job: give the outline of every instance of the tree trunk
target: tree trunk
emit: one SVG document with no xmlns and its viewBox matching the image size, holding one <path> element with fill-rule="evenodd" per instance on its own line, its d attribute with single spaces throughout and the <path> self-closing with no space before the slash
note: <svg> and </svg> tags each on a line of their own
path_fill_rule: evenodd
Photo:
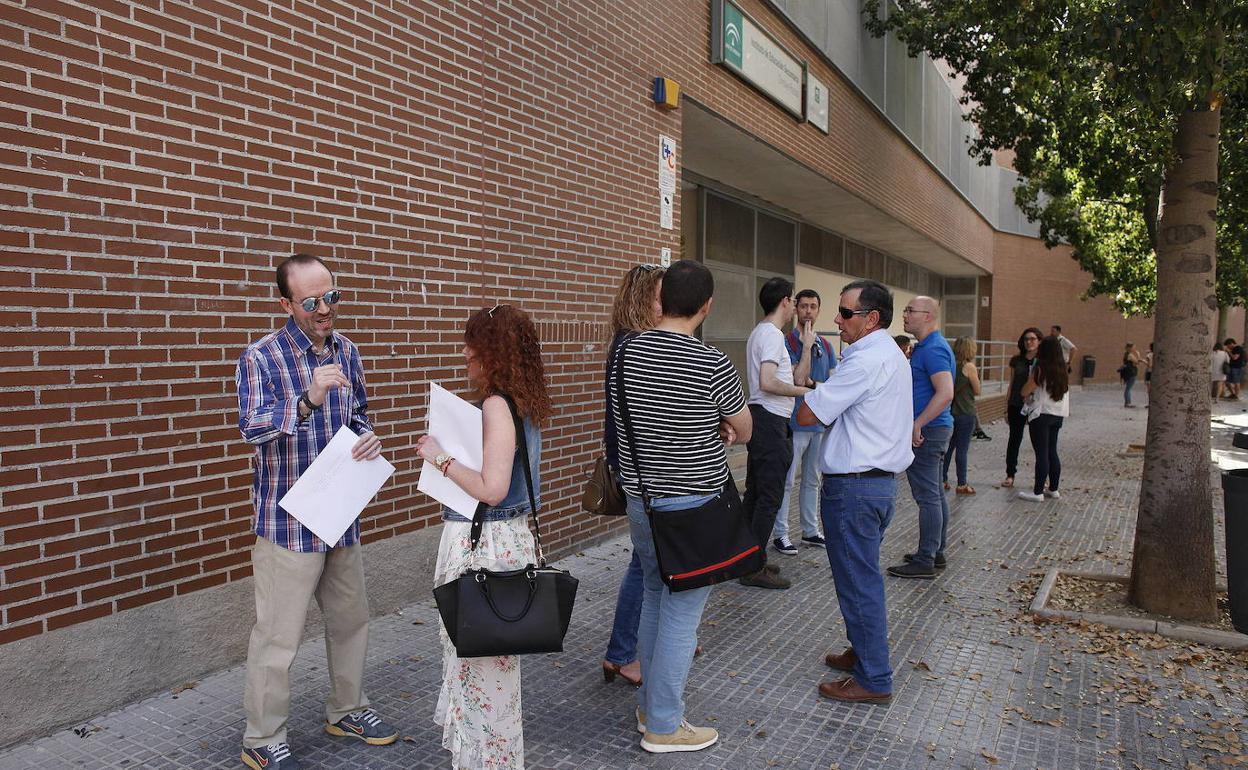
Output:
<svg viewBox="0 0 1248 770">
<path fill-rule="evenodd" d="M 1209 356 L 1217 310 L 1215 283 L 1215 216 L 1217 197 L 1219 110 L 1188 111 L 1179 117 L 1175 140 L 1176 162 L 1167 170 L 1157 252 L 1157 299 L 1155 317 L 1155 364 L 1151 386 L 1144 468 L 1141 483 L 1130 587 L 1130 602 L 1148 611 L 1184 619 L 1216 618 L 1214 536 L 1210 474 L 1210 398 Z"/>
</svg>

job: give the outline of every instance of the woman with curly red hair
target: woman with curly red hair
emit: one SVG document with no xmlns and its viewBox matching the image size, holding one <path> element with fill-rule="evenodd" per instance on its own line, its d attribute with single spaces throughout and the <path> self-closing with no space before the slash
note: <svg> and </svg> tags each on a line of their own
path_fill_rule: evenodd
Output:
<svg viewBox="0 0 1248 770">
<path fill-rule="evenodd" d="M 467 324 L 464 351 L 469 382 L 482 401 L 483 435 L 483 466 L 478 472 L 446 455 L 436 440 L 424 435 L 416 443 L 420 457 L 435 464 L 444 475 L 484 505 L 484 527 L 476 552 L 471 552 L 470 519 L 443 508 L 443 529 L 433 584 L 437 586 L 457 578 L 470 565 L 493 570 L 513 570 L 538 561 L 528 519 L 531 507 L 514 424 L 504 393 L 514 400 L 527 444 L 535 497 L 540 501 L 541 435 L 537 425 L 551 413 L 537 330 L 528 315 L 512 304 L 474 311 Z M 459 658 L 447 634 L 441 629 L 444 675 L 434 720 L 443 728 L 443 746 L 451 752 L 454 770 L 522 770 L 524 765 L 519 657 Z"/>
</svg>

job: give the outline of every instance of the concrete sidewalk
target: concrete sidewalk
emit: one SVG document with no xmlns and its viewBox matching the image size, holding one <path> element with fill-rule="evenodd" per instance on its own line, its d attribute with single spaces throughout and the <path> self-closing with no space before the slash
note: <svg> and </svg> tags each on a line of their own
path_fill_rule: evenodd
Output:
<svg viewBox="0 0 1248 770">
<path fill-rule="evenodd" d="M 1024 612 L 1040 573 L 1054 564 L 1122 574 L 1128 569 L 1142 458 L 1118 456 L 1129 443 L 1142 443 L 1147 409 L 1124 410 L 1117 389 L 1077 391 L 1061 437 L 1063 499 L 1036 504 L 1019 501 L 996 485 L 1003 475 L 1004 424 L 987 427 L 994 440 L 971 444 L 973 497 L 954 497 L 947 570 L 934 582 L 886 578 L 896 681 L 895 699 L 889 707 L 851 706 L 821 699 L 815 685 L 831 675 L 821 657 L 846 643 L 825 555 L 817 548 L 775 558 L 795 583 L 789 591 L 763 591 L 730 584 L 714 590 L 699 636 L 707 654 L 696 660 L 687 693 L 688 718 L 721 729 L 720 744 L 696 754 L 653 756 L 639 749 L 630 687 L 604 684 L 598 667 L 613 617 L 616 589 L 629 555 L 623 538 L 559 561 L 582 581 L 565 654 L 524 658 L 526 767 L 543 770 L 662 768 L 1029 768 L 1204 768 L 1248 766 L 1248 749 L 1239 737 L 1248 704 L 1248 657 L 1139 634 L 1076 631 L 1061 625 L 1036 626 Z M 373 622 L 366 688 L 379 714 L 402 729 L 402 741 L 379 749 L 336 740 L 321 732 L 321 705 L 327 689 L 322 640 L 307 640 L 295 665 L 290 742 L 305 768 L 445 768 L 450 766 L 432 717 L 441 671 L 432 598 Z M 35 768 L 240 768 L 243 670 L 238 666 L 0 754 L 0 770 Z M 916 509 L 903 481 L 897 514 L 885 544 L 882 567 L 897 563 L 917 542 Z M 1218 404 L 1217 413 L 1239 423 L 1247 416 L 1239 404 Z M 1031 478 L 1031 450 L 1025 443 L 1019 481 Z M 1215 425 L 1215 447 L 1229 448 L 1229 428 Z M 1221 491 L 1216 485 L 1221 563 Z"/>
</svg>

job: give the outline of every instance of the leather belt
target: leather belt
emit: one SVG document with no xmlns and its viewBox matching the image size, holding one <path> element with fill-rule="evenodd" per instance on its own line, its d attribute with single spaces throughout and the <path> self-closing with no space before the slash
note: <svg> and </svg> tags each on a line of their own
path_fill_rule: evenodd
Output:
<svg viewBox="0 0 1248 770">
<path fill-rule="evenodd" d="M 840 478 L 855 478 L 878 477 L 892 477 L 896 475 L 892 472 L 874 468 L 865 471 L 849 473 L 830 473 L 824 474 L 825 477 Z"/>
</svg>

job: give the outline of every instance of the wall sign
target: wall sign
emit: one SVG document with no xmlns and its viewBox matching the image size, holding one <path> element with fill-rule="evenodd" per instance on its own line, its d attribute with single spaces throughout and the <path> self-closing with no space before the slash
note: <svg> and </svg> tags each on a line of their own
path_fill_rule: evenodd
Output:
<svg viewBox="0 0 1248 770">
<path fill-rule="evenodd" d="M 809 122 L 825 134 L 829 133 L 829 94 L 827 86 L 808 72 L 806 78 L 806 115 Z"/>
<path fill-rule="evenodd" d="M 803 103 L 806 63 L 792 54 L 784 46 L 742 12 L 731 0 L 712 0 L 711 62 L 721 64 L 757 89 L 799 119 L 804 118 Z"/>
</svg>

